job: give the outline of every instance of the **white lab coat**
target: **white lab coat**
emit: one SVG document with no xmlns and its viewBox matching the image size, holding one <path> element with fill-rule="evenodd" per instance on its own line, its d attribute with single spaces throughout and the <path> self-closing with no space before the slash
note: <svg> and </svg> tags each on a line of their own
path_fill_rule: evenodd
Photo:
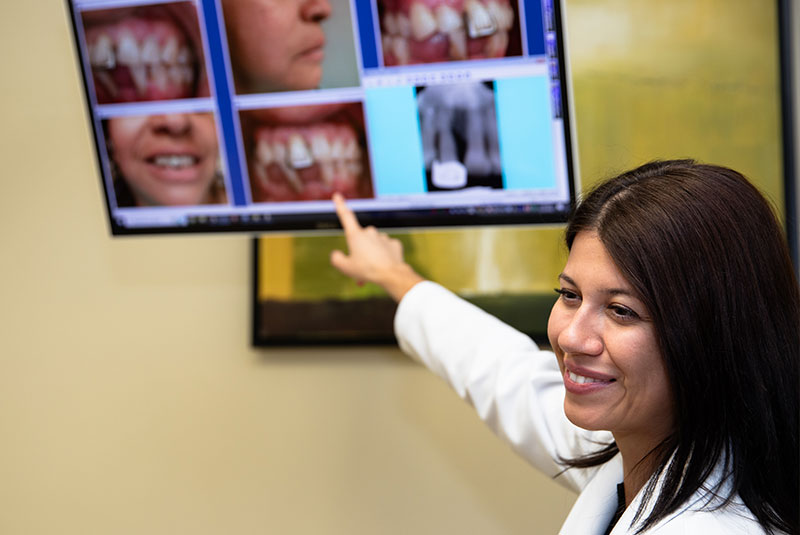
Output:
<svg viewBox="0 0 800 535">
<path fill-rule="evenodd" d="M 623 481 L 622 460 L 619 454 L 604 465 L 588 469 L 570 469 L 565 472 L 556 460 L 560 457 L 572 457 L 598 449 L 596 443 L 614 440 L 609 432 L 592 432 L 580 429 L 567 420 L 563 410 L 564 387 L 554 354 L 539 349 L 531 339 L 434 283 L 427 281 L 416 285 L 400 302 L 395 318 L 395 332 L 402 350 L 423 363 L 450 384 L 460 396 L 472 404 L 482 419 L 528 461 L 561 484 L 580 493 L 560 531 L 560 535 L 603 535 L 617 506 L 617 484 Z M 700 494 L 684 508 L 647 531 L 648 535 L 712 535 L 763 534 L 763 530 L 739 499 L 717 511 L 702 509 L 708 498 Z M 618 521 L 611 535 L 633 534 L 635 530 L 631 523 L 642 497 L 640 492 Z"/>
</svg>

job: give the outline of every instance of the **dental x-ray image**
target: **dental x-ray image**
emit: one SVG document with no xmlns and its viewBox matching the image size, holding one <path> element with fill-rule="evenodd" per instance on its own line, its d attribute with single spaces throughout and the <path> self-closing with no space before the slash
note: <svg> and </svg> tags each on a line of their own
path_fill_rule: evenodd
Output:
<svg viewBox="0 0 800 535">
<path fill-rule="evenodd" d="M 417 88 L 417 100 L 428 191 L 450 190 L 479 187 L 503 188 L 493 82 L 466 82 L 468 83 L 433 85 Z"/>
</svg>

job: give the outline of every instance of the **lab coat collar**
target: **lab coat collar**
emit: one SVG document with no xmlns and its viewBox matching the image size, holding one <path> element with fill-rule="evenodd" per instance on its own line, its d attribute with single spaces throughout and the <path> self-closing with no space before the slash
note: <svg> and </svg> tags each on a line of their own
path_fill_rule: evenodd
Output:
<svg viewBox="0 0 800 535">
<path fill-rule="evenodd" d="M 602 465 L 580 494 L 562 527 L 559 535 L 603 535 L 617 507 L 617 484 L 623 481 L 623 467 L 620 453 Z M 702 514 L 704 509 L 710 508 L 717 515 L 725 515 L 730 523 L 736 519 L 750 529 L 760 529 L 752 514 L 738 496 L 734 496 L 731 502 L 721 509 L 725 497 L 731 493 L 731 485 L 724 461 L 720 461 L 702 487 L 678 510 L 666 516 L 652 530 L 667 534 L 686 533 L 682 522 L 674 522 L 681 516 L 685 520 L 695 514 Z M 615 525 L 610 535 L 625 535 L 633 532 L 633 520 L 644 499 L 646 484 L 636 495 Z M 654 476 L 656 488 L 661 488 L 667 473 L 663 470 Z M 647 518 L 654 505 L 652 499 L 646 506 L 642 513 L 641 519 Z M 713 493 L 711 489 L 716 489 L 720 494 Z M 751 533 L 743 528 L 743 532 Z"/>
<path fill-rule="evenodd" d="M 599 467 L 598 471 L 582 491 L 575 502 L 560 531 L 560 535 L 603 535 L 617 507 L 617 485 L 623 481 L 623 473 L 622 458 L 619 453 Z M 622 518 L 616 527 L 621 527 Z M 616 535 L 617 528 L 611 533 Z"/>
</svg>

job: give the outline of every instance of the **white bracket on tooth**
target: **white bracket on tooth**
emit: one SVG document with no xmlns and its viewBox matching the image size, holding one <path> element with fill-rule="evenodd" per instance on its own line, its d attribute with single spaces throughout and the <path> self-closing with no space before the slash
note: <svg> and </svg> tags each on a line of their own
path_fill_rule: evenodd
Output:
<svg viewBox="0 0 800 535">
<path fill-rule="evenodd" d="M 100 36 L 95 44 L 90 49 L 90 61 L 92 65 L 104 68 L 110 70 L 115 68 L 116 64 L 116 58 L 113 48 L 113 44 L 109 36 L 104 34 Z"/>
<path fill-rule="evenodd" d="M 295 169 L 302 169 L 310 167 L 314 162 L 314 160 L 305 141 L 299 136 L 291 136 L 289 143 L 289 164 Z"/>
<path fill-rule="evenodd" d="M 464 16 L 469 36 L 474 39 L 491 35 L 497 31 L 497 26 L 491 14 L 485 6 L 477 0 L 467 0 L 465 7 Z"/>
</svg>

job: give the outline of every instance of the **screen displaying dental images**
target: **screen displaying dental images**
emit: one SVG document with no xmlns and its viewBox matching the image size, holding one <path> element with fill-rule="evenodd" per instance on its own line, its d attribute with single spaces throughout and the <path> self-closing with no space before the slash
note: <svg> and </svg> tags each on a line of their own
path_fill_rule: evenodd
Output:
<svg viewBox="0 0 800 535">
<path fill-rule="evenodd" d="M 297 91 L 359 86 L 359 76 L 350 0 L 287 0 L 277 1 L 251 0 L 219 0 L 222 7 L 235 92 L 239 94 L 252 94 L 282 91 Z"/>
<path fill-rule="evenodd" d="M 149 115 L 124 115 L 109 118 L 103 121 L 110 177 L 117 207 L 189 206 L 227 203 L 227 196 L 220 156 L 218 136 L 213 114 L 209 112 L 169 113 Z"/>
<path fill-rule="evenodd" d="M 493 81 L 434 85 L 416 88 L 424 165 L 425 163 L 427 191 L 453 190 L 480 186 L 500 189 L 503 185 Z"/>
<path fill-rule="evenodd" d="M 338 103 L 243 110 L 240 115 L 252 201 L 256 203 L 268 203 L 294 201 L 328 201 L 334 192 L 339 192 L 347 198 L 370 198 L 374 197 L 365 132 L 362 102 L 342 102 Z"/>
<path fill-rule="evenodd" d="M 509 57 L 522 55 L 521 37 L 517 2 L 509 0 L 452 0 L 444 2 L 431 2 L 427 0 L 377 0 L 377 10 L 380 22 L 381 45 L 384 65 L 390 66 Z"/>
<path fill-rule="evenodd" d="M 69 6 L 113 233 L 328 230 L 337 224 L 331 195 L 338 191 L 351 200 L 363 224 L 387 227 L 549 223 L 563 220 L 575 193 L 566 75 L 561 56 L 559 1 L 548 0 L 65 0 Z"/>
<path fill-rule="evenodd" d="M 209 97 L 209 84 L 196 5 L 189 1 L 152 4 L 136 4 L 123 7 L 85 10 L 81 12 L 85 52 L 95 98 L 98 104 L 123 103 L 205 97 Z"/>
</svg>

